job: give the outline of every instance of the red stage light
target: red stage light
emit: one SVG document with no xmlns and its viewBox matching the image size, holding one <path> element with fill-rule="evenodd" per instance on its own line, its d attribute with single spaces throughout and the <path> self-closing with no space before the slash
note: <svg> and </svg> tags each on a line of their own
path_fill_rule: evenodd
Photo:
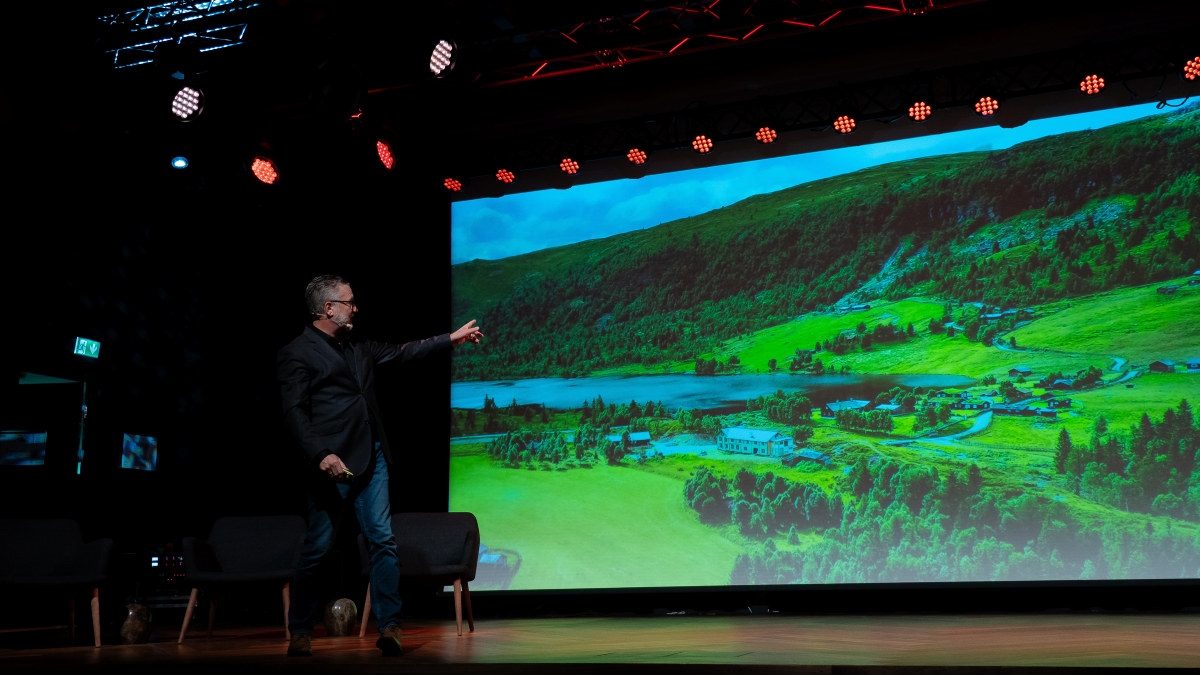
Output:
<svg viewBox="0 0 1200 675">
<path fill-rule="evenodd" d="M 512 183 L 515 179 L 514 173 L 509 170 L 505 169 L 501 169 L 497 171 L 496 176 L 497 180 L 504 183 Z"/>
<path fill-rule="evenodd" d="M 755 137 L 760 143 L 767 144 L 774 142 L 777 138 L 778 135 L 776 131 L 769 127 L 765 126 L 758 129 L 755 135 Z"/>
<path fill-rule="evenodd" d="M 570 158 L 564 158 L 559 165 L 562 172 L 571 175 L 578 173 L 580 166 L 578 162 Z"/>
<path fill-rule="evenodd" d="M 975 111 L 978 115 L 986 117 L 995 113 L 999 107 L 999 102 L 991 97 L 989 96 L 984 96 L 977 101 L 974 106 Z"/>
<path fill-rule="evenodd" d="M 847 115 L 840 116 L 834 121 L 833 126 L 835 130 L 842 134 L 849 134 L 855 129 L 856 123 L 854 119 Z"/>
<path fill-rule="evenodd" d="M 704 135 L 697 135 L 692 142 L 692 147 L 697 153 L 704 154 L 710 152 L 713 147 L 713 141 Z"/>
<path fill-rule="evenodd" d="M 394 167 L 395 161 L 394 157 L 387 142 L 381 139 L 376 141 L 376 150 L 378 158 L 385 168 L 390 170 Z"/>
<path fill-rule="evenodd" d="M 279 174 L 273 161 L 265 157 L 259 156 L 252 159 L 251 171 L 256 178 L 261 182 L 268 185 L 275 184 L 279 179 Z"/>
<path fill-rule="evenodd" d="M 926 120 L 932 114 L 932 109 L 925 101 L 916 101 L 908 110 L 908 116 L 913 120 L 919 122 Z"/>
<path fill-rule="evenodd" d="M 443 184 L 446 189 L 452 192 L 457 192 L 462 190 L 462 183 L 458 180 L 452 177 L 444 178 Z"/>
<path fill-rule="evenodd" d="M 1188 80 L 1196 80 L 1200 75 L 1200 55 L 1187 61 L 1182 72 L 1183 77 Z"/>
<path fill-rule="evenodd" d="M 643 165 L 647 160 L 648 156 L 646 152 L 637 148 L 633 148 L 628 151 L 626 157 L 631 163 L 637 165 Z"/>
<path fill-rule="evenodd" d="M 1099 93 L 1105 86 L 1105 80 L 1096 74 L 1092 74 L 1085 77 L 1080 83 L 1080 89 L 1083 94 L 1088 95 L 1094 95 Z"/>
</svg>

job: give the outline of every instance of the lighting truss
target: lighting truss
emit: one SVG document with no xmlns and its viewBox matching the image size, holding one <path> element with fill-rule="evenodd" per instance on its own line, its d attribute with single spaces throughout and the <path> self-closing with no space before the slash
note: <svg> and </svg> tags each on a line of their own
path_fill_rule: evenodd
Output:
<svg viewBox="0 0 1200 675">
<path fill-rule="evenodd" d="M 473 47 L 480 52 L 477 62 L 491 64 L 486 71 L 472 77 L 478 86 L 492 86 L 620 67 L 680 55 L 734 46 L 749 41 L 760 41 L 921 14 L 933 9 L 941 10 L 973 4 L 980 0 L 941 0 L 935 4 L 928 0 L 733 0 L 685 0 L 675 3 L 663 3 L 615 15 L 604 15 L 577 23 L 528 31 L 515 40 L 510 36 Z"/>
<path fill-rule="evenodd" d="M 592 125 L 578 125 L 502 139 L 490 146 L 491 157 L 503 157 L 513 170 L 557 166 L 559 148 L 569 141 L 577 149 L 578 161 L 592 161 L 623 157 L 630 147 L 639 147 L 650 153 L 691 148 L 695 127 L 711 130 L 707 135 L 716 143 L 755 138 L 763 119 L 774 120 L 772 127 L 781 135 L 797 131 L 818 131 L 829 128 L 831 111 L 852 104 L 859 129 L 868 124 L 914 123 L 908 109 L 913 106 L 913 90 L 921 89 L 923 101 L 933 112 L 972 108 L 984 86 L 1002 101 L 1078 90 L 1080 70 L 1098 65 L 1105 71 L 1107 85 L 1121 84 L 1129 97 L 1153 100 L 1159 93 L 1144 83 L 1176 76 L 1179 61 L 1170 46 L 1149 42 L 1128 44 L 1112 48 L 1101 58 L 1068 50 L 949 68 L 922 74 L 920 83 L 904 77 L 862 82 L 821 90 L 790 93 L 756 99 L 753 103 L 737 102 L 695 110 L 667 112 L 621 121 L 608 121 Z M 469 148 L 450 153 L 459 158 L 455 169 L 467 176 L 487 173 L 482 157 L 472 160 Z"/>
<path fill-rule="evenodd" d="M 194 40 L 199 52 L 206 52 L 245 44 L 250 11 L 261 6 L 260 0 L 212 0 L 205 2 L 172 1 L 98 16 L 97 21 L 106 28 L 110 41 L 103 52 L 111 58 L 113 69 L 123 69 L 152 63 L 158 47 L 166 43 L 178 43 L 186 39 Z"/>
</svg>

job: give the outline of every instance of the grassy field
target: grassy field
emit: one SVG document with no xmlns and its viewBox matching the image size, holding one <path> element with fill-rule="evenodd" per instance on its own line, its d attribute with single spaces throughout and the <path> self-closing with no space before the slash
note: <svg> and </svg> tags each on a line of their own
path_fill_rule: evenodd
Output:
<svg viewBox="0 0 1200 675">
<path fill-rule="evenodd" d="M 1200 293 L 1200 286 L 1187 286 L 1187 280 L 1179 280 L 1119 290 L 1062 304 L 1061 309 L 1012 332 L 1020 345 L 1042 347 L 1064 352 L 1121 357 L 1130 363 L 1145 366 L 1156 359 L 1170 359 L 1182 364 L 1187 358 L 1200 358 Z M 1179 289 L 1174 294 L 1159 294 L 1156 288 L 1179 283 Z"/>
<path fill-rule="evenodd" d="M 517 551 L 521 557 L 521 567 L 508 590 L 696 586 L 727 585 L 741 545 L 725 538 L 721 531 L 704 526 L 683 502 L 684 475 L 677 478 L 625 467 L 604 466 L 566 471 L 540 471 L 500 468 L 484 455 L 451 457 L 451 510 L 472 511 L 479 520 L 483 544 L 489 547 Z"/>
</svg>

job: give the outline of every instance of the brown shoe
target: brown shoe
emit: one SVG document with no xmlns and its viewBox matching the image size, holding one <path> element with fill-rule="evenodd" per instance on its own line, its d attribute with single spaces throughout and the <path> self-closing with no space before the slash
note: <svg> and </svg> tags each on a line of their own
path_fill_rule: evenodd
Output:
<svg viewBox="0 0 1200 675">
<path fill-rule="evenodd" d="M 311 639 L 311 635 L 307 634 L 292 634 L 287 652 L 287 656 L 312 656 Z"/>
<path fill-rule="evenodd" d="M 383 656 L 399 656 L 401 653 L 401 627 L 398 625 L 390 625 L 381 634 L 377 641 L 377 646 L 381 651 Z"/>
</svg>

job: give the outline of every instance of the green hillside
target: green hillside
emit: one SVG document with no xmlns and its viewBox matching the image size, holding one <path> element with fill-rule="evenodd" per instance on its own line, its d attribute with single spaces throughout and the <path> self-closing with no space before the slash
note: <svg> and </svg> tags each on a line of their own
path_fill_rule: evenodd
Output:
<svg viewBox="0 0 1200 675">
<path fill-rule="evenodd" d="M 711 212 L 633 232 L 495 261 L 474 261 L 452 266 L 453 310 L 456 318 L 478 318 L 489 330 L 489 349 L 457 353 L 452 366 L 454 380 L 583 375 L 600 372 L 659 372 L 737 354 L 746 373 L 782 363 L 864 320 L 872 330 L 884 314 L 849 316 L 843 311 L 852 304 L 892 307 L 897 329 L 914 331 L 885 350 L 860 349 L 848 359 L 845 343 L 831 343 L 821 363 L 878 373 L 927 368 L 930 359 L 941 360 L 947 326 L 957 340 L 985 346 L 1010 331 L 1020 345 L 1053 339 L 1080 352 L 1143 361 L 1170 347 L 1166 334 L 1178 338 L 1177 351 L 1197 344 L 1196 333 L 1170 326 L 1176 311 L 1195 307 L 1183 292 L 1173 305 L 1124 305 L 1121 289 L 1151 287 L 1183 278 L 1198 267 L 1200 248 L 1193 226 L 1200 214 L 1200 113 L 1195 105 L 1157 117 L 1025 143 L 1005 151 L 968 153 L 886 165 L 756 196 Z M 1115 319 L 1144 312 L 1125 338 L 1068 312 L 1052 322 L 1020 326 L 1016 317 L 990 322 L 984 315 L 1004 309 L 1041 307 L 1043 314 L 1067 302 L 1104 293 L 1115 303 L 1100 313 Z M 973 372 L 1003 367 L 1007 360 L 978 359 L 965 347 L 953 355 Z"/>
</svg>

